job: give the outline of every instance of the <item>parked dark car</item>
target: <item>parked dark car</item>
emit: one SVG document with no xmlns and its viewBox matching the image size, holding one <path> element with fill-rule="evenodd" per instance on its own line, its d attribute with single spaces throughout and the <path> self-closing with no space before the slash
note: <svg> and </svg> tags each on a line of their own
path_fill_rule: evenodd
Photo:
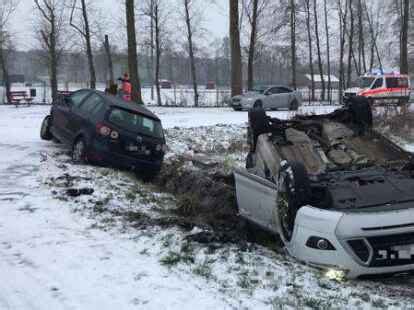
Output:
<svg viewBox="0 0 414 310">
<path fill-rule="evenodd" d="M 74 162 L 85 163 L 107 164 L 121 168 L 132 169 L 147 177 L 156 175 L 161 168 L 166 148 L 165 139 L 160 119 L 150 111 L 144 107 L 98 91 L 85 89 L 77 91 L 69 96 L 60 96 L 52 106 L 50 115 L 46 116 L 41 127 L 41 138 L 45 140 L 55 139 L 70 146 L 72 150 L 72 158 Z"/>
</svg>

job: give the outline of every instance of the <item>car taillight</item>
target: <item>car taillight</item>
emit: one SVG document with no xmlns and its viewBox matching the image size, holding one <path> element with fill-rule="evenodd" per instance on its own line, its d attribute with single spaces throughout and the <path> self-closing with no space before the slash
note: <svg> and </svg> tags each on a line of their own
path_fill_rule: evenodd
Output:
<svg viewBox="0 0 414 310">
<path fill-rule="evenodd" d="M 99 122 L 96 126 L 96 130 L 98 134 L 104 137 L 110 137 L 110 138 L 115 140 L 119 138 L 119 133 L 108 126 L 104 124 L 100 123 Z"/>
</svg>

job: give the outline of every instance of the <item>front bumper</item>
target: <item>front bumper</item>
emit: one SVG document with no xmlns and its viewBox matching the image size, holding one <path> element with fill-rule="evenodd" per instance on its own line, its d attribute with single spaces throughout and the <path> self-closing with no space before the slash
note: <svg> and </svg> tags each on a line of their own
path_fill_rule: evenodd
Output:
<svg viewBox="0 0 414 310">
<path fill-rule="evenodd" d="M 403 223 L 414 223 L 414 215 L 411 209 L 378 213 L 344 213 L 335 211 L 323 210 L 311 207 L 304 207 L 299 210 L 292 239 L 287 245 L 288 252 L 297 259 L 311 265 L 326 269 L 338 269 L 346 272 L 349 278 L 382 274 L 395 274 L 408 272 L 414 270 L 414 256 L 409 257 L 402 260 L 395 248 L 414 245 L 414 227 Z M 306 245 L 310 237 L 325 238 L 334 246 L 335 250 L 323 250 L 312 248 Z"/>
</svg>

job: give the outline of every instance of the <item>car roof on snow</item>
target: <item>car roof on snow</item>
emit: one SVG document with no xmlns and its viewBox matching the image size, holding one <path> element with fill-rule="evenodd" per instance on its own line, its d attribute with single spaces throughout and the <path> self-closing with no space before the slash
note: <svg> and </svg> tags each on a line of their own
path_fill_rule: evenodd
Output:
<svg viewBox="0 0 414 310">
<path fill-rule="evenodd" d="M 103 97 L 107 102 L 109 102 L 112 107 L 116 107 L 124 109 L 141 114 L 142 114 L 148 117 L 160 121 L 159 117 L 149 110 L 142 105 L 137 104 L 132 102 L 128 102 L 124 100 L 121 98 L 111 95 L 109 95 L 101 91 L 93 90 L 89 90 L 96 93 Z"/>
</svg>

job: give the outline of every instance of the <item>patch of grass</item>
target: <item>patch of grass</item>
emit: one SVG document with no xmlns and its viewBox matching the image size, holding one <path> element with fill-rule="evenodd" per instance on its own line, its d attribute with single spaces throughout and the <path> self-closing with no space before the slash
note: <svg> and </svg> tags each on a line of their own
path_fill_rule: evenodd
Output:
<svg viewBox="0 0 414 310">
<path fill-rule="evenodd" d="M 211 267 L 208 261 L 204 261 L 202 264 L 195 266 L 192 270 L 193 273 L 207 279 L 211 279 L 213 276 Z"/>
<path fill-rule="evenodd" d="M 170 251 L 168 254 L 160 259 L 160 263 L 165 266 L 170 267 L 176 266 L 181 260 L 181 256 L 180 254 L 176 252 Z"/>
<path fill-rule="evenodd" d="M 191 216 L 196 214 L 199 209 L 199 203 L 198 199 L 196 195 L 191 193 L 187 193 L 189 194 L 184 194 L 179 196 L 178 198 L 177 205 L 177 213 L 184 216 Z"/>
<path fill-rule="evenodd" d="M 303 298 L 303 305 L 312 309 L 329 309 L 324 301 L 320 299 L 313 297 L 308 296 Z"/>
<path fill-rule="evenodd" d="M 385 303 L 384 299 L 380 298 L 372 300 L 372 306 L 376 308 L 382 308 L 380 309 L 387 308 L 388 308 L 387 304 Z"/>
</svg>

